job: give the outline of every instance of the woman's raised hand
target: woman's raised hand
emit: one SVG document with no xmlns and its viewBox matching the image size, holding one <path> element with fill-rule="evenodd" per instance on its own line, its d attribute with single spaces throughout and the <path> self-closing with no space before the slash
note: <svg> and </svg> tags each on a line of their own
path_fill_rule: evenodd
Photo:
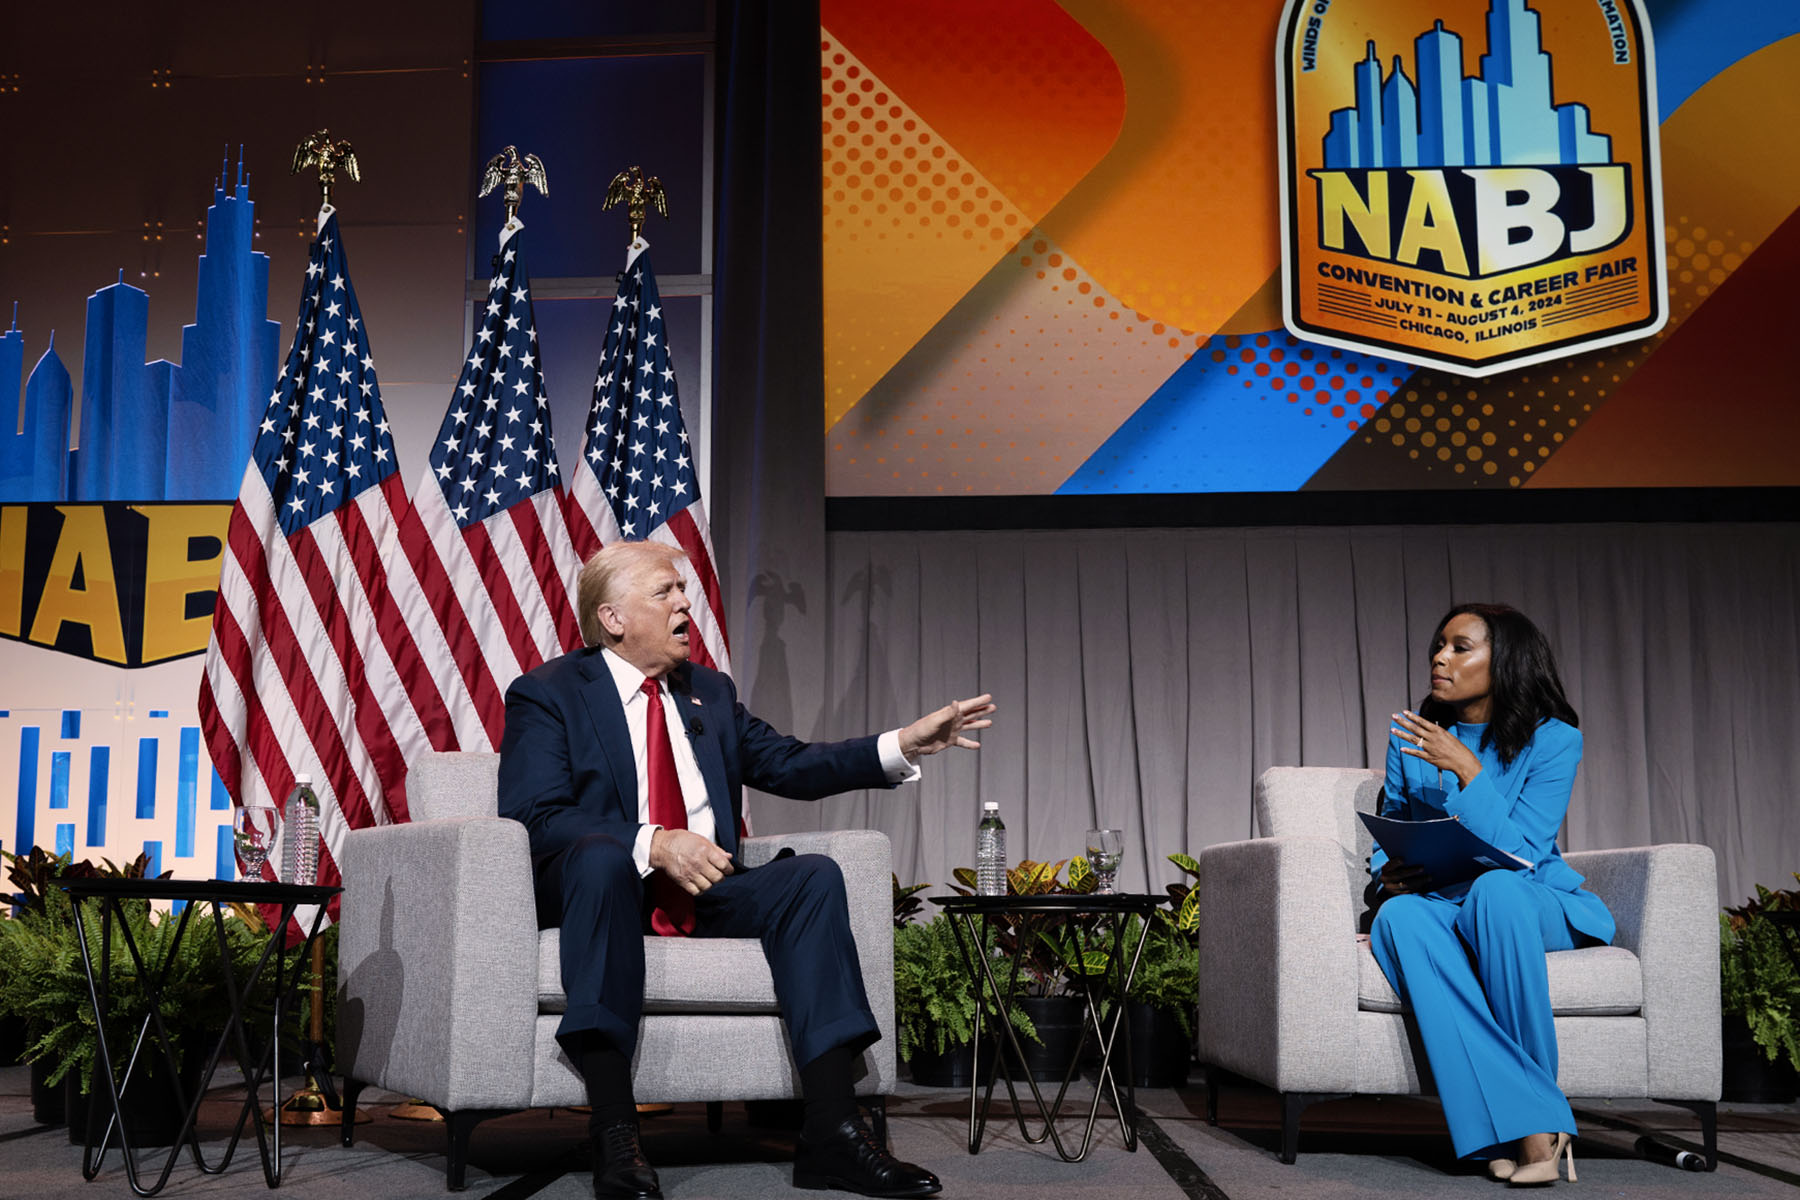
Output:
<svg viewBox="0 0 1800 1200">
<path fill-rule="evenodd" d="M 1393 715 L 1392 733 L 1402 740 L 1401 753 L 1418 758 L 1437 768 L 1454 772 L 1464 788 L 1482 769 L 1479 760 L 1453 733 L 1407 709 Z"/>
</svg>

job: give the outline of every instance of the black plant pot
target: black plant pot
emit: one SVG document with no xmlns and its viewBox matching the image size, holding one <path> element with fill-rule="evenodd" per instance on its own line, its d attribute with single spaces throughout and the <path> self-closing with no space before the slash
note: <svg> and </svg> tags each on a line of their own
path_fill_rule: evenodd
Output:
<svg viewBox="0 0 1800 1200">
<path fill-rule="evenodd" d="M 1130 1042 L 1132 1082 L 1135 1087 L 1181 1087 L 1187 1085 L 1190 1057 L 1190 1040 L 1173 1014 L 1167 1010 L 1132 1001 L 1126 1006 L 1131 1032 Z M 1114 1070 L 1123 1074 L 1124 1064 L 1119 1061 L 1124 1047 L 1122 1038 L 1114 1049 Z"/>
<path fill-rule="evenodd" d="M 27 1043 L 25 1026 L 22 1018 L 15 1016 L 0 1018 L 0 1067 L 19 1065 L 25 1061 L 23 1057 Z"/>
<path fill-rule="evenodd" d="M 1800 1093 L 1800 1075 L 1784 1057 L 1770 1062 L 1761 1046 L 1756 1043 L 1744 1015 L 1737 1013 L 1724 1013 L 1722 1017 L 1723 1074 L 1721 1099 L 1728 1102 L 1781 1104 L 1793 1102 Z"/>
<path fill-rule="evenodd" d="M 972 1042 L 950 1047 L 941 1055 L 934 1050 L 935 1038 L 930 1032 L 914 1050 L 909 1065 L 912 1081 L 919 1086 L 953 1088 L 971 1087 L 975 1057 Z M 985 1084 L 992 1077 L 994 1064 L 994 1043 L 984 1035 L 981 1059 L 981 1082 Z"/>
<path fill-rule="evenodd" d="M 1059 1082 L 1067 1075 L 1081 1037 L 1084 1010 L 1082 998 L 1076 996 L 1024 997 L 1019 1004 L 1036 1029 L 1039 1041 L 1021 1038 L 1023 1062 L 1016 1061 L 1010 1051 L 1006 1056 L 1006 1074 L 1011 1079 L 1031 1078 L 1039 1082 Z"/>
<path fill-rule="evenodd" d="M 157 1147 L 173 1145 L 185 1114 L 185 1105 L 179 1104 L 165 1073 L 135 1078 L 121 1103 L 133 1147 Z M 82 1145 L 86 1138 L 97 1142 L 111 1114 L 111 1101 L 100 1073 L 96 1069 L 87 1094 L 81 1093 L 76 1072 L 71 1071 L 64 1079 L 64 1092 L 69 1142 Z M 182 1071 L 183 1096 L 191 1102 L 199 1085 L 200 1063 L 184 1063 Z"/>
<path fill-rule="evenodd" d="M 57 1065 L 44 1059 L 30 1065 L 30 1089 L 33 1117 L 38 1124 L 48 1126 L 62 1125 L 65 1121 L 66 1110 L 64 1089 L 62 1085 L 50 1086 L 46 1080 Z"/>
</svg>

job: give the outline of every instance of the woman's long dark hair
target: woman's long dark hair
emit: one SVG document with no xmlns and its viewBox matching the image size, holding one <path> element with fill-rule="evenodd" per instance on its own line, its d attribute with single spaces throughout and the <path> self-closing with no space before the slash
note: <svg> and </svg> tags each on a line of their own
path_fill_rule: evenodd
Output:
<svg viewBox="0 0 1800 1200">
<path fill-rule="evenodd" d="M 1444 627 L 1456 616 L 1472 613 L 1486 624 L 1490 642 L 1490 722 L 1482 737 L 1481 748 L 1497 747 L 1503 765 L 1510 766 L 1544 720 L 1554 717 L 1575 728 L 1579 718 L 1565 696 L 1551 647 L 1541 631 L 1522 612 L 1504 604 L 1474 603 L 1453 606 L 1438 623 L 1431 642 L 1434 656 L 1441 643 Z M 1458 720 L 1455 706 L 1428 697 L 1417 706 L 1420 715 L 1446 728 Z"/>
</svg>

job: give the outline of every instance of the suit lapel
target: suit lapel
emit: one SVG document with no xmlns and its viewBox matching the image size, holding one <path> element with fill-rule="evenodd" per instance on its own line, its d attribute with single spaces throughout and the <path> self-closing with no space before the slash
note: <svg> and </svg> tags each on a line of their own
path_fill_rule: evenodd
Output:
<svg viewBox="0 0 1800 1200">
<path fill-rule="evenodd" d="M 621 819 L 633 822 L 638 821 L 638 801 L 635 759 L 617 685 L 600 652 L 596 650 L 583 661 L 582 666 L 586 681 L 581 690 L 582 698 L 592 721 L 597 741 L 609 766 L 623 810 Z"/>
<path fill-rule="evenodd" d="M 722 747 L 722 713 L 719 706 L 705 702 L 694 690 L 692 666 L 685 664 L 670 675 L 670 687 L 677 699 L 677 706 L 683 717 L 683 725 L 706 787 L 715 822 L 715 841 L 729 853 L 736 855 L 738 846 L 737 815 L 729 792 Z"/>
</svg>

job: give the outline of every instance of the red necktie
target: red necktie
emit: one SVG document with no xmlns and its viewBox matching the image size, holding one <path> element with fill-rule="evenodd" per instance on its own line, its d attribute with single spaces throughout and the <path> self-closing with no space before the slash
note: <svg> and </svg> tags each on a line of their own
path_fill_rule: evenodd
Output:
<svg viewBox="0 0 1800 1200">
<path fill-rule="evenodd" d="M 649 823 L 668 829 L 687 829 L 687 816 L 658 682 L 655 678 L 646 678 L 641 688 L 647 697 L 646 741 Z M 657 936 L 686 936 L 692 932 L 695 922 L 693 897 L 663 871 L 656 871 L 651 875 L 652 929 Z"/>
</svg>

